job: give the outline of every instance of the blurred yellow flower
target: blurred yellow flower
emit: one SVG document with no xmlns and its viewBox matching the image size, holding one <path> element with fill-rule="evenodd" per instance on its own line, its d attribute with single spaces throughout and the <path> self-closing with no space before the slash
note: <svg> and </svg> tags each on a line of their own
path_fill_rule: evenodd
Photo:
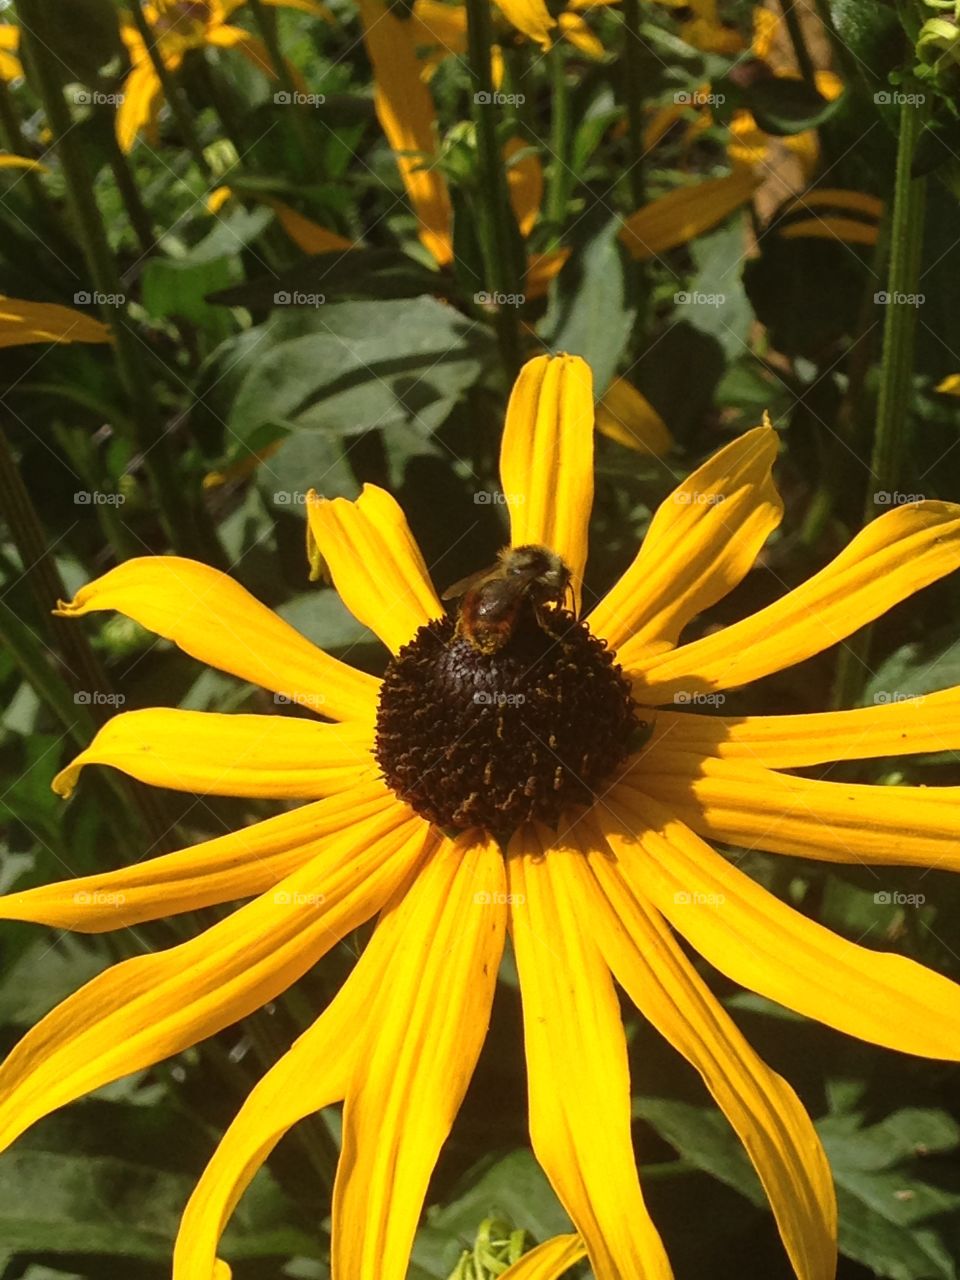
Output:
<svg viewBox="0 0 960 1280">
<path fill-rule="evenodd" d="M 20 40 L 20 31 L 18 26 L 8 23 L 1 23 L 0 28 L 0 80 L 7 81 L 18 79 L 23 76 L 23 68 L 18 55 Z"/>
<path fill-rule="evenodd" d="M 644 261 L 685 243 L 720 223 L 735 210 L 750 201 L 761 180 L 748 166 L 740 166 L 727 176 L 705 180 L 675 189 L 639 209 L 625 219 L 621 233 L 621 241 L 634 259 Z"/>
<path fill-rule="evenodd" d="M 596 406 L 596 429 L 606 436 L 635 451 L 662 458 L 673 449 L 673 438 L 659 413 L 641 392 L 623 377 L 615 377 Z"/>
<path fill-rule="evenodd" d="M 230 18 L 245 0 L 156 0 L 143 6 L 144 15 L 155 37 L 155 46 L 168 72 L 177 72 L 189 51 L 206 48 L 235 49 L 263 74 L 273 78 L 275 72 L 269 53 L 261 41 L 244 29 L 231 23 Z M 141 132 L 155 139 L 158 114 L 163 98 L 163 86 L 138 28 L 129 14 L 121 14 L 121 34 L 132 66 L 122 88 L 122 98 L 116 113 L 117 142 L 125 152 L 130 150 Z M 318 0 L 262 0 L 264 4 L 295 9 L 331 21 L 330 11 Z"/>
</svg>

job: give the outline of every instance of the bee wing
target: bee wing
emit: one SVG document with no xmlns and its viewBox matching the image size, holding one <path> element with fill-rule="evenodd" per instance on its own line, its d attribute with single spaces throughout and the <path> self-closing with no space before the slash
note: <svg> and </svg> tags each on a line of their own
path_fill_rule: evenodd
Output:
<svg viewBox="0 0 960 1280">
<path fill-rule="evenodd" d="M 459 580 L 442 592 L 441 600 L 445 601 L 464 596 L 470 589 L 478 585 L 494 571 L 496 566 L 491 567 L 475 572 Z"/>
</svg>

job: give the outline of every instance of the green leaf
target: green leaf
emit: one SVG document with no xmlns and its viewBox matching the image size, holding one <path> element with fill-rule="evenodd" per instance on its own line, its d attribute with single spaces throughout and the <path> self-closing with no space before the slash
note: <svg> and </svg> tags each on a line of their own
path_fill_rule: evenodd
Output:
<svg viewBox="0 0 960 1280">
<path fill-rule="evenodd" d="M 400 423 L 414 424 L 425 436 L 441 425 L 464 390 L 476 382 L 493 350 L 489 333 L 431 297 L 409 301 L 344 303 L 328 306 L 320 305 L 306 322 L 311 331 L 278 342 L 262 356 L 252 350 L 248 369 L 229 412 L 228 426 L 234 440 L 245 446 L 266 426 L 277 423 L 291 430 L 318 430 L 350 436 Z"/>
<path fill-rule="evenodd" d="M 210 294 L 209 302 L 229 306 L 243 306 L 257 311 L 277 305 L 277 295 L 286 295 L 292 300 L 285 305 L 295 305 L 295 296 L 320 295 L 331 301 L 374 298 L 384 300 L 416 297 L 423 294 L 443 293 L 444 277 L 425 268 L 406 255 L 394 249 L 343 249 L 309 256 L 293 268 Z"/>
<path fill-rule="evenodd" d="M 960 684 L 960 647 L 956 623 L 932 631 L 921 640 L 900 647 L 884 660 L 866 685 L 861 701 L 863 706 L 876 705 L 924 695 Z"/>
<path fill-rule="evenodd" d="M 582 356 L 593 369 L 595 395 L 600 398 L 616 372 L 634 323 L 635 307 L 628 299 L 628 262 L 619 240 L 620 219 L 611 219 L 604 224 L 570 260 L 551 289 L 549 305 L 541 326 L 545 341 L 551 350 Z"/>
<path fill-rule="evenodd" d="M 794 135 L 823 124 L 838 108 L 840 99 L 830 101 L 803 80 L 790 77 L 766 76 L 757 80 L 741 92 L 742 103 L 752 112 L 760 129 L 777 137 Z"/>
<path fill-rule="evenodd" d="M 184 259 L 152 258 L 144 270 L 142 286 L 142 300 L 147 313 L 156 320 L 174 317 L 227 334 L 233 326 L 229 316 L 220 309 L 210 306 L 205 296 L 234 278 L 239 268 L 232 258 L 220 257 L 211 259 Z"/>
</svg>

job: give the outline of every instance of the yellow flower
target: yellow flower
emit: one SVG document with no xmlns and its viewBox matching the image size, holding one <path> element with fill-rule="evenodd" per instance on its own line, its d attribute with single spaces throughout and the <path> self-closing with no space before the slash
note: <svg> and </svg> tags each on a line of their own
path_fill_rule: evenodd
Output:
<svg viewBox="0 0 960 1280">
<path fill-rule="evenodd" d="M 843 939 L 759 886 L 708 841 L 837 862 L 960 868 L 958 790 L 813 780 L 787 771 L 824 762 L 943 750 L 960 744 L 960 689 L 856 711 L 734 718 L 696 712 L 724 694 L 822 652 L 960 565 L 960 507 L 932 501 L 903 505 L 873 520 L 828 566 L 754 615 L 686 644 L 683 628 L 741 582 L 782 513 L 771 473 L 778 437 L 762 425 L 708 459 L 662 504 L 631 567 L 603 598 L 586 600 L 581 626 L 561 607 L 524 607 L 492 656 L 446 616 L 401 509 L 387 492 L 369 485 L 357 501 L 310 499 L 310 560 L 322 560 L 347 607 L 393 654 L 382 682 L 321 652 L 223 573 L 180 557 L 132 559 L 81 589 L 61 617 L 115 609 L 217 668 L 267 689 L 303 714 L 278 717 L 148 708 L 114 716 L 53 784 L 67 796 L 88 764 L 111 765 L 148 784 L 205 794 L 308 800 L 306 805 L 176 853 L 0 898 L 3 917 L 96 933 L 240 898 L 253 899 L 188 942 L 115 965 L 61 1004 L 20 1041 L 0 1071 L 0 1140 L 5 1145 L 44 1114 L 119 1077 L 182 1051 L 276 997 L 362 922 L 379 916 L 372 938 L 336 998 L 253 1090 L 210 1161 L 186 1209 L 175 1251 L 174 1280 L 212 1280 L 219 1236 L 240 1195 L 283 1134 L 305 1115 L 344 1099 L 343 1146 L 333 1199 L 332 1273 L 336 1280 L 402 1280 L 432 1169 L 464 1095 L 486 1032 L 505 930 L 511 931 L 522 990 L 532 1146 L 576 1228 L 597 1280 L 670 1276 L 669 1264 L 642 1195 L 632 1148 L 628 1057 L 614 981 L 699 1074 L 743 1142 L 767 1194 L 787 1252 L 800 1280 L 830 1280 L 836 1263 L 836 1212 L 830 1172 L 816 1132 L 791 1087 L 760 1060 L 688 959 L 673 930 L 733 982 L 863 1040 L 929 1058 L 960 1059 L 960 987 L 915 962 Z M 514 547 L 545 546 L 569 567 L 573 597 L 581 599 L 593 489 L 593 394 L 588 366 L 574 357 L 538 358 L 525 365 L 510 399 L 500 461 Z M 540 1247 L 512 1275 L 543 1280 L 582 1246 L 569 1236 Z M 644 721 L 647 741 L 623 732 Z"/>
<path fill-rule="evenodd" d="M 104 343 L 112 341 L 108 328 L 94 317 L 58 304 L 36 302 L 11 298 L 0 295 L 0 348 L 37 343 L 69 343 L 73 342 Z"/>
<path fill-rule="evenodd" d="M 0 27 L 0 80 L 7 81 L 21 78 L 23 74 L 23 68 L 18 55 L 20 41 L 20 31 L 18 26 L 8 23 L 2 23 Z"/>
<path fill-rule="evenodd" d="M 777 227 L 778 234 L 786 239 L 810 238 L 831 239 L 870 246 L 876 245 L 879 237 L 879 222 L 885 209 L 882 200 L 870 194 L 843 189 L 820 188 L 806 192 L 790 201 L 783 210 L 785 216 L 795 213 L 807 212 L 814 216 L 795 219 Z M 830 212 L 837 209 L 859 214 L 869 221 L 849 217 Z M 819 214 L 818 209 L 827 209 L 827 213 Z"/>
<path fill-rule="evenodd" d="M 262 42 L 241 27 L 232 25 L 230 18 L 245 0 L 156 0 L 153 4 L 144 4 L 144 14 L 155 37 L 157 49 L 167 70 L 176 73 L 188 52 L 209 47 L 236 49 L 263 74 L 272 77 L 275 73 L 269 54 Z M 124 84 L 116 118 L 117 140 L 124 151 L 130 151 L 141 131 L 153 138 L 163 94 L 163 87 L 138 29 L 128 14 L 121 17 L 121 32 L 132 66 Z M 265 4 L 296 9 L 330 21 L 330 11 L 317 0 L 263 0 Z"/>
<path fill-rule="evenodd" d="M 662 5 L 682 11 L 684 16 L 678 27 L 678 33 L 685 42 L 703 52 L 719 54 L 737 54 L 746 47 L 746 42 L 737 30 L 721 21 L 718 12 L 717 0 L 656 0 Z"/>
<path fill-rule="evenodd" d="M 943 379 L 936 387 L 935 390 L 944 394 L 948 394 L 956 396 L 960 395 L 960 374 L 952 374 Z"/>
</svg>

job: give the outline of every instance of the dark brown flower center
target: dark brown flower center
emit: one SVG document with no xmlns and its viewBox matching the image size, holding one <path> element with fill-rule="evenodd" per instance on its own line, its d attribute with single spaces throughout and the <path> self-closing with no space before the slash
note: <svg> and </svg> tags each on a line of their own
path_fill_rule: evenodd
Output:
<svg viewBox="0 0 960 1280">
<path fill-rule="evenodd" d="M 565 608 L 537 609 L 527 601 L 506 643 L 494 653 L 484 654 L 456 632 L 453 618 L 446 618 L 422 627 L 389 664 L 382 686 L 377 717 L 376 756 L 391 789 L 423 816 L 450 831 L 479 826 L 504 840 L 525 820 L 536 819 L 555 827 L 567 806 L 591 802 L 632 748 L 638 722 L 629 684 L 607 647 Z"/>
</svg>

